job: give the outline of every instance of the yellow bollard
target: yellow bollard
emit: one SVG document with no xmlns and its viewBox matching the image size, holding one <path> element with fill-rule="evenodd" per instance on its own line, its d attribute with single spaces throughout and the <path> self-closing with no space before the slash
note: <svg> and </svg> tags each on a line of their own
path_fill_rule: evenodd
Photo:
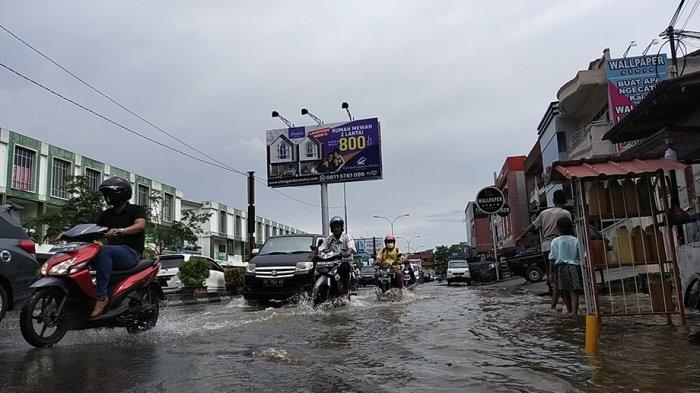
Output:
<svg viewBox="0 0 700 393">
<path fill-rule="evenodd" d="M 597 316 L 593 315 L 586 315 L 586 335 L 585 348 L 586 352 L 590 353 L 594 353 L 597 351 L 599 335 L 599 320 Z"/>
</svg>

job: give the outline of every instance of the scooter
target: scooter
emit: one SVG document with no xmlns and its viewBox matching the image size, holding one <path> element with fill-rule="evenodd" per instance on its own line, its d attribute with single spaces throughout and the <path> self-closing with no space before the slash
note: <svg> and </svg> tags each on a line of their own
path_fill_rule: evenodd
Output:
<svg viewBox="0 0 700 393">
<path fill-rule="evenodd" d="M 414 272 L 413 271 L 410 266 L 408 266 L 404 265 L 404 267 L 402 271 L 402 276 L 404 287 L 408 289 L 413 289 L 413 288 L 417 283 Z"/>
<path fill-rule="evenodd" d="M 329 301 L 341 298 L 340 287 L 340 277 L 336 270 L 344 260 L 341 253 L 337 252 L 321 252 L 315 258 L 315 282 L 312 291 L 312 296 L 314 307 Z"/>
<path fill-rule="evenodd" d="M 130 333 L 139 333 L 154 327 L 159 317 L 159 301 L 165 299 L 161 288 L 156 279 L 161 264 L 153 259 L 141 261 L 132 269 L 113 271 L 109 285 L 109 302 L 102 315 L 94 317 L 90 316 L 95 303 L 95 273 L 90 270 L 90 262 L 96 258 L 101 246 L 97 240 L 105 237 L 107 228 L 91 224 L 80 224 L 65 232 L 62 236 L 64 243 L 54 246 L 51 251 L 54 255 L 41 266 L 41 278 L 31 286 L 36 291 L 25 303 L 20 314 L 20 326 L 21 332 L 26 341 L 33 346 L 40 348 L 54 345 L 62 339 L 68 330 L 123 327 Z"/>
<path fill-rule="evenodd" d="M 394 288 L 395 273 L 394 269 L 390 266 L 381 266 L 381 265 L 377 267 L 377 273 L 376 284 L 380 292 L 383 294 Z"/>
</svg>

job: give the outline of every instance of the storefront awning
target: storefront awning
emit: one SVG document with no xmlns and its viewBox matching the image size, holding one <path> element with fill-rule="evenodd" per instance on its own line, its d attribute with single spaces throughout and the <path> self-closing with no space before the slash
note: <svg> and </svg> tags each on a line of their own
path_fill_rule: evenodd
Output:
<svg viewBox="0 0 700 393">
<path fill-rule="evenodd" d="M 554 168 L 552 180 L 565 180 L 595 178 L 609 178 L 622 177 L 634 174 L 638 174 L 653 173 L 659 171 L 676 170 L 685 169 L 685 165 L 677 162 L 664 159 L 650 159 L 646 160 L 634 159 L 629 161 L 597 160 L 583 160 L 553 163 Z"/>
</svg>

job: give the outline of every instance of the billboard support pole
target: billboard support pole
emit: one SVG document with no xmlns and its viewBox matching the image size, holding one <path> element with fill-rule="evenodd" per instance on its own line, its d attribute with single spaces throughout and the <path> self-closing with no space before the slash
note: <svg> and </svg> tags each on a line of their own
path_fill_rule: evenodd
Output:
<svg viewBox="0 0 700 393">
<path fill-rule="evenodd" d="M 349 232 L 348 227 L 347 208 L 346 188 L 346 184 L 347 183 L 343 182 L 343 190 L 344 210 L 344 214 L 345 228 L 345 232 L 348 233 Z"/>
<path fill-rule="evenodd" d="M 320 183 L 321 191 L 321 208 L 322 230 L 322 235 L 325 237 L 329 236 L 330 231 L 329 222 L 328 192 L 328 183 Z"/>
</svg>

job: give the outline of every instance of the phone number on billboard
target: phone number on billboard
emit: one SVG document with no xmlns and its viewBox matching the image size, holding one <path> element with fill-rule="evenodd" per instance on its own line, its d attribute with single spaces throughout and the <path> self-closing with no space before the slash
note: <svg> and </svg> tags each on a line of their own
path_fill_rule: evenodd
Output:
<svg viewBox="0 0 700 393">
<path fill-rule="evenodd" d="M 366 177 L 375 177 L 379 175 L 379 171 L 365 171 L 361 172 L 347 173 L 336 174 L 320 175 L 320 181 L 323 182 L 339 180 L 348 179 L 354 179 Z"/>
</svg>

